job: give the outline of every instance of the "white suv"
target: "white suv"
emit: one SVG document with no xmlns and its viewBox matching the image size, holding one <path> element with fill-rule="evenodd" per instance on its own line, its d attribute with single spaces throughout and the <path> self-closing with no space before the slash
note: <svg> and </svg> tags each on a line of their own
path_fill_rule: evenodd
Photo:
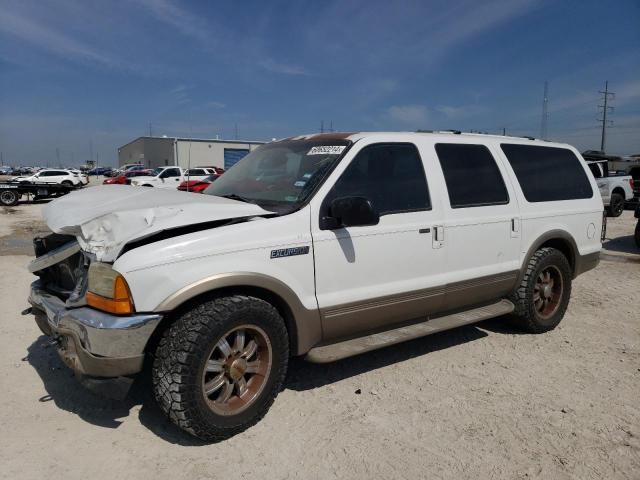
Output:
<svg viewBox="0 0 640 480">
<path fill-rule="evenodd" d="M 131 186 L 157 187 L 163 189 L 176 189 L 181 182 L 185 180 L 184 174 L 181 168 L 177 166 L 156 167 L 150 176 L 144 176 L 131 179 Z"/>
<path fill-rule="evenodd" d="M 106 382 L 126 387 L 148 357 L 152 362 L 153 389 L 160 406 L 177 426 L 205 440 L 227 438 L 260 420 L 282 387 L 290 355 L 303 356 L 314 362 L 328 362 L 455 327 L 507 314 L 524 330 L 535 333 L 550 331 L 561 321 L 569 302 L 572 278 L 598 265 L 604 209 L 595 181 L 580 154 L 569 145 L 509 137 L 447 133 L 349 133 L 301 136 L 271 143 L 254 150 L 209 187 L 203 196 L 121 186 L 97 187 L 71 194 L 46 205 L 43 216 L 55 234 L 35 239 L 36 257 L 29 269 L 41 278 L 31 286 L 31 310 L 44 333 L 57 339 L 61 358 L 91 386 Z"/>
<path fill-rule="evenodd" d="M 11 180 L 15 182 L 41 184 L 52 183 L 71 186 L 78 186 L 82 184 L 81 178 L 76 174 L 69 170 L 47 169 L 43 169 L 32 175 L 15 177 Z"/>
</svg>

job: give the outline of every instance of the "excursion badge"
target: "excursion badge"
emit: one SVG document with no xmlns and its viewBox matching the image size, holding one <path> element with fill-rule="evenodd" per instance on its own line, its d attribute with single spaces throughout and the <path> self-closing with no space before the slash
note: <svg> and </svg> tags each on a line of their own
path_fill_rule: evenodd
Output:
<svg viewBox="0 0 640 480">
<path fill-rule="evenodd" d="M 297 247 L 281 249 L 272 250 L 270 256 L 271 259 L 308 254 L 310 250 L 310 246 L 304 246 L 302 247 Z"/>
</svg>

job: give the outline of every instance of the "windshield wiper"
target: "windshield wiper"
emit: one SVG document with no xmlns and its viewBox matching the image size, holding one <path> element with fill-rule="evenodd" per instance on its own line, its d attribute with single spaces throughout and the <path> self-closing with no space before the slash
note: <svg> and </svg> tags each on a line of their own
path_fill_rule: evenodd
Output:
<svg viewBox="0 0 640 480">
<path fill-rule="evenodd" d="M 230 199 L 240 201 L 247 203 L 253 203 L 253 201 L 252 200 L 242 196 L 232 193 L 233 194 L 221 195 L 221 197 Z"/>
</svg>

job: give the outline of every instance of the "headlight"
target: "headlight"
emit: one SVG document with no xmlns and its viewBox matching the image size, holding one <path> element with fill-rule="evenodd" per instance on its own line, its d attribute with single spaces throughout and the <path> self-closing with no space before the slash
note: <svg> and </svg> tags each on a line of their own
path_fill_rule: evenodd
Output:
<svg viewBox="0 0 640 480">
<path fill-rule="evenodd" d="M 113 269 L 111 265 L 105 263 L 95 262 L 90 265 L 88 275 L 88 291 L 86 295 L 87 304 L 97 309 L 116 314 L 129 314 L 135 312 L 132 298 L 127 284 L 123 276 Z"/>
</svg>

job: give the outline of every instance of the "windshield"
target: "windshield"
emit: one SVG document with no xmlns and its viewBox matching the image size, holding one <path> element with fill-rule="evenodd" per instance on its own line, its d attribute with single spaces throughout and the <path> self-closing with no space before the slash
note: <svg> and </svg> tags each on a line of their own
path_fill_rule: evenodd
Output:
<svg viewBox="0 0 640 480">
<path fill-rule="evenodd" d="M 297 209 L 323 180 L 352 142 L 342 139 L 310 139 L 308 140 L 286 140 L 263 145 L 250 153 L 222 175 L 205 190 L 205 194 L 228 197 L 257 204 L 264 208 L 283 213 Z"/>
</svg>

